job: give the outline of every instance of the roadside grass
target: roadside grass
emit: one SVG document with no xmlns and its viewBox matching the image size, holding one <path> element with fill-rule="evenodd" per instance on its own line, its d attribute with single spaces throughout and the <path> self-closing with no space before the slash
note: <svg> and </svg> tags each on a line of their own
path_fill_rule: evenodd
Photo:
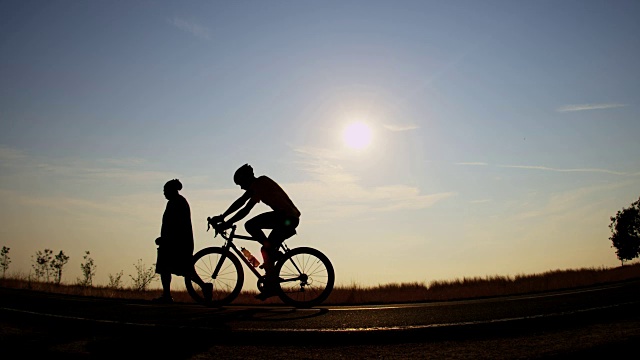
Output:
<svg viewBox="0 0 640 360">
<path fill-rule="evenodd" d="M 636 279 L 640 279 L 640 263 L 634 263 L 612 268 L 585 268 L 573 270 L 557 270 L 536 274 L 509 276 L 498 276 L 476 277 L 448 280 L 438 280 L 427 283 L 416 282 L 383 284 L 376 286 L 367 287 L 354 283 L 347 285 L 336 286 L 323 305 L 364 305 L 457 300 L 537 293 L 556 290 L 579 288 Z M 125 287 L 116 288 L 105 286 L 85 286 L 74 284 L 57 284 L 34 281 L 24 274 L 10 274 L 0 280 L 0 287 L 22 289 L 55 293 L 105 298 L 149 300 L 161 295 L 161 289 L 154 289 L 142 291 Z M 232 304 L 280 304 L 280 299 L 271 298 L 264 302 L 254 299 L 256 291 L 243 291 Z M 172 294 L 176 302 L 192 303 L 193 301 L 185 290 L 173 290 Z"/>
</svg>

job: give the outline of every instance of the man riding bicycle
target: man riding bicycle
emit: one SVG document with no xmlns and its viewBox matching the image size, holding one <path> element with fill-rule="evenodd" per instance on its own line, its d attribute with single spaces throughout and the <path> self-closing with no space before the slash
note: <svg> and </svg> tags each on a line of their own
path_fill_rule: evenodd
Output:
<svg viewBox="0 0 640 360">
<path fill-rule="evenodd" d="M 274 288 L 277 280 L 274 271 L 274 263 L 279 254 L 278 250 L 282 242 L 296 233 L 295 229 L 299 225 L 300 212 L 282 188 L 270 178 L 263 175 L 256 178 L 253 169 L 250 165 L 245 164 L 234 173 L 234 182 L 246 192 L 232 203 L 228 209 L 222 214 L 211 218 L 210 221 L 217 229 L 222 230 L 229 228 L 236 222 L 247 216 L 256 204 L 261 201 L 270 207 L 273 211 L 263 213 L 252 218 L 245 223 L 245 229 L 251 236 L 262 244 L 261 252 L 263 257 L 265 273 L 265 284 L 263 292 L 255 297 L 262 300 L 275 295 Z M 263 229 L 272 229 L 268 237 L 264 234 Z M 236 213 L 226 222 L 224 218 L 233 213 Z"/>
</svg>

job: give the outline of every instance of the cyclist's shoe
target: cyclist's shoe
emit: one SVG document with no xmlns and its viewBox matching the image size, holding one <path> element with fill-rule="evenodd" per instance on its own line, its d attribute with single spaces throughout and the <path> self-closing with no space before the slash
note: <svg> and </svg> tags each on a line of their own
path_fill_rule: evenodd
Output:
<svg viewBox="0 0 640 360">
<path fill-rule="evenodd" d="M 266 290 L 255 296 L 256 299 L 263 301 L 271 297 L 276 296 L 276 293 L 273 291 L 268 291 Z"/>
<path fill-rule="evenodd" d="M 271 255 L 273 263 L 274 264 L 281 260 L 284 256 L 284 254 L 282 251 L 278 251 L 276 252 L 275 252 Z M 260 269 L 264 269 L 264 265 L 265 265 L 264 263 L 259 266 Z"/>
<path fill-rule="evenodd" d="M 260 300 L 263 301 L 270 297 L 276 296 L 277 295 L 276 290 L 278 286 L 276 281 L 275 280 L 271 280 L 265 279 L 264 286 L 264 287 L 261 293 L 255 296 L 255 298 Z"/>
<path fill-rule="evenodd" d="M 151 300 L 153 303 L 160 304 L 170 304 L 174 302 L 172 297 L 170 296 L 164 296 L 164 295 L 157 298 L 155 298 Z"/>
<path fill-rule="evenodd" d="M 209 283 L 205 283 L 203 288 L 202 289 L 204 300 L 208 303 L 212 301 L 213 295 L 213 284 Z"/>
</svg>

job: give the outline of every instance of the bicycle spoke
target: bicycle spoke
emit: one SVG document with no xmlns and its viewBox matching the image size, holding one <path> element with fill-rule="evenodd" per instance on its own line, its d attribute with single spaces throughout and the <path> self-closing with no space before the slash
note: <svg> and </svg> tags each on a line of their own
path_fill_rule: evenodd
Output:
<svg viewBox="0 0 640 360">
<path fill-rule="evenodd" d="M 308 271 L 309 275 L 314 274 L 315 274 L 315 271 L 319 269 L 321 266 L 324 269 L 322 269 L 318 271 L 322 271 L 326 270 L 326 268 L 324 268 L 324 263 L 323 265 L 320 261 L 317 261 L 315 265 L 315 269 L 314 267 L 313 270 L 310 270 Z M 312 266 L 314 265 L 313 263 Z"/>
<path fill-rule="evenodd" d="M 211 305 L 221 305 L 229 303 L 237 296 L 241 289 L 244 278 L 241 266 L 237 258 L 222 248 L 208 248 L 202 250 L 195 255 L 194 268 L 197 276 L 202 280 L 213 285 L 213 295 Z M 205 299 L 203 298 L 202 289 L 191 280 L 185 278 L 185 284 L 190 295 L 198 302 L 204 303 Z M 214 271 L 219 265 L 218 272 L 214 277 Z"/>
<path fill-rule="evenodd" d="M 333 288 L 334 275 L 333 270 L 329 261 L 323 254 L 316 250 L 311 248 L 299 248 L 293 250 L 287 259 L 278 267 L 279 275 L 284 281 L 280 282 L 281 296 L 282 300 L 289 304 L 296 306 L 312 306 L 325 300 Z"/>
</svg>

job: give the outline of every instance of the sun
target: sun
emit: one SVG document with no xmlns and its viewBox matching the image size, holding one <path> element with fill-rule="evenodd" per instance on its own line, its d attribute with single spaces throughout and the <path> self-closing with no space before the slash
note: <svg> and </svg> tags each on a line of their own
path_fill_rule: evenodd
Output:
<svg viewBox="0 0 640 360">
<path fill-rule="evenodd" d="M 358 150 L 363 149 L 369 146 L 372 140 L 372 131 L 370 127 L 363 122 L 355 122 L 350 124 L 344 129 L 343 134 L 343 138 L 344 144 L 350 148 Z"/>
</svg>

